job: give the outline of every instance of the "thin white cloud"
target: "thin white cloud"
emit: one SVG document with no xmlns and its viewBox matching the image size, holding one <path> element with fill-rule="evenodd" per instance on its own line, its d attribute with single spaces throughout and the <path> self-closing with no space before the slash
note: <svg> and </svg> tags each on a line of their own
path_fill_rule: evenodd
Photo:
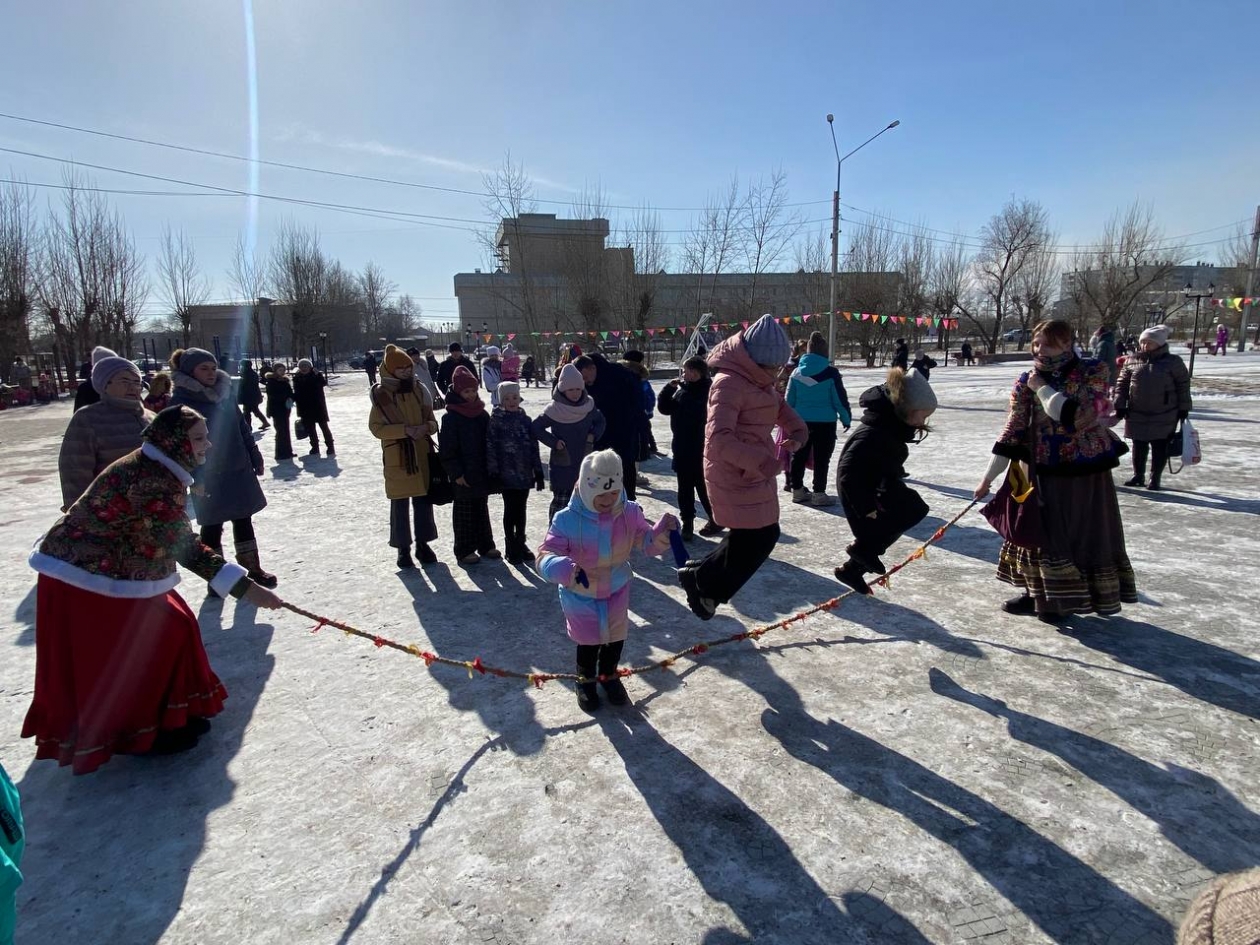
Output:
<svg viewBox="0 0 1260 945">
<path fill-rule="evenodd" d="M 463 174 L 482 176 L 494 173 L 494 169 L 456 159 L 431 154 L 393 145 L 372 139 L 357 140 L 342 136 L 329 136 L 298 124 L 289 124 L 272 137 L 277 141 L 287 143 L 298 143 L 326 147 L 343 151 L 411 162 Z M 539 187 L 577 194 L 581 189 L 543 177 L 530 174 L 533 181 Z"/>
</svg>

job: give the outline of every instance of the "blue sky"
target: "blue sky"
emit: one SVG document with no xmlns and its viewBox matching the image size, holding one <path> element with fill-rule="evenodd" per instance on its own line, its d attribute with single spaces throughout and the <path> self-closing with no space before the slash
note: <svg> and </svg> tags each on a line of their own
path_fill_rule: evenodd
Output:
<svg viewBox="0 0 1260 945">
<path fill-rule="evenodd" d="M 1138 199 L 1151 203 L 1169 236 L 1249 220 L 1260 197 L 1260 128 L 1255 121 L 1254 37 L 1260 33 L 1260 4 L 1253 2 L 927 2 L 751 3 L 367 2 L 350 4 L 254 0 L 261 157 L 473 191 L 509 149 L 539 183 L 538 196 L 563 202 L 538 207 L 563 214 L 574 192 L 597 181 L 615 203 L 697 208 L 735 174 L 761 175 L 780 165 L 810 220 L 827 219 L 835 167 L 824 115 L 833 111 L 842 152 L 897 118 L 902 124 L 845 164 L 842 199 L 852 206 L 971 234 L 1012 194 L 1041 200 L 1065 244 L 1090 242 L 1112 210 Z M 0 58 L 0 112 L 245 155 L 250 147 L 245 5 L 231 2 L 6 2 L 2 5 L 6 55 Z M 456 317 L 451 276 L 485 261 L 471 233 L 261 201 L 257 235 L 262 246 L 285 214 L 319 228 L 325 249 L 353 270 L 373 259 L 437 321 Z M 250 188 L 250 166 L 0 119 L 0 146 L 236 189 Z M 115 197 L 143 250 L 153 254 L 164 222 L 183 227 L 193 239 L 219 299 L 231 295 L 224 274 L 234 241 L 250 217 L 244 197 Z M 487 217 L 481 199 L 262 167 L 257 184 L 263 193 L 469 219 Z M 0 165 L 31 182 L 58 182 L 60 164 L 0 152 Z M 95 170 L 96 184 L 111 188 L 188 190 Z M 693 213 L 662 212 L 666 230 L 685 231 Z M 1222 228 L 1190 239 L 1201 243 L 1231 235 Z M 1211 245 L 1193 250 L 1200 258 L 1214 258 Z"/>
</svg>

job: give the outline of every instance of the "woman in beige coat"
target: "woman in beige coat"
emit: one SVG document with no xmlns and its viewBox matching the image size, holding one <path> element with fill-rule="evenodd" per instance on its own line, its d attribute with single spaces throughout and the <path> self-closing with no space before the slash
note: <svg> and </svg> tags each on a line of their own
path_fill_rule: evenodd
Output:
<svg viewBox="0 0 1260 945">
<path fill-rule="evenodd" d="M 372 407 L 369 419 L 369 430 L 381 441 L 386 495 L 390 501 L 390 546 L 398 550 L 397 565 L 400 569 L 415 567 L 410 553 L 413 538 L 412 521 L 414 517 L 416 552 L 421 564 L 435 563 L 437 559 L 429 544 L 438 538 L 432 504 L 427 497 L 430 475 L 430 437 L 438 428 L 430 401 L 414 378 L 414 366 L 410 357 L 396 346 L 388 345 L 383 358 L 380 381 L 371 390 Z"/>
</svg>

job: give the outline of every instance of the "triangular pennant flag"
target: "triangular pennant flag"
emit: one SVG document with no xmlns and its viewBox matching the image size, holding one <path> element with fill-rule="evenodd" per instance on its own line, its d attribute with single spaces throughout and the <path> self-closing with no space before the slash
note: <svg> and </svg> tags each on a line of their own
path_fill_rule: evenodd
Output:
<svg viewBox="0 0 1260 945">
<path fill-rule="evenodd" d="M 747 329 L 749 326 L 750 322 L 746 320 L 745 320 L 741 322 L 741 325 L 743 329 Z"/>
<path fill-rule="evenodd" d="M 652 328 L 651 328 L 646 329 L 646 330 L 649 337 L 654 336 L 656 329 Z"/>
<path fill-rule="evenodd" d="M 846 311 L 841 313 L 847 322 L 852 320 L 852 313 Z"/>
<path fill-rule="evenodd" d="M 516 336 L 516 332 L 512 332 L 507 334 L 507 340 L 510 341 L 514 340 Z"/>
<path fill-rule="evenodd" d="M 611 333 L 614 338 L 620 338 L 621 332 L 618 330 L 613 330 Z"/>
<path fill-rule="evenodd" d="M 606 331 L 600 331 L 599 334 L 602 340 L 608 340 L 610 332 Z"/>
<path fill-rule="evenodd" d="M 488 344 L 492 338 L 492 334 L 488 333 L 484 335 L 484 341 Z"/>
</svg>

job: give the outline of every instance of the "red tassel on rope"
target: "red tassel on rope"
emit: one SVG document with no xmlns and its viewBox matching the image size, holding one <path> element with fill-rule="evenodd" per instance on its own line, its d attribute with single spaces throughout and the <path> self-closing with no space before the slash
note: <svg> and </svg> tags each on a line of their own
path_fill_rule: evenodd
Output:
<svg viewBox="0 0 1260 945">
<path fill-rule="evenodd" d="M 480 657 L 478 656 L 471 662 L 471 668 L 484 675 L 488 670 L 483 665 Z"/>
<path fill-rule="evenodd" d="M 372 640 L 374 644 L 377 648 L 383 648 L 386 644 L 386 640 L 379 636 L 374 636 Z"/>
</svg>

